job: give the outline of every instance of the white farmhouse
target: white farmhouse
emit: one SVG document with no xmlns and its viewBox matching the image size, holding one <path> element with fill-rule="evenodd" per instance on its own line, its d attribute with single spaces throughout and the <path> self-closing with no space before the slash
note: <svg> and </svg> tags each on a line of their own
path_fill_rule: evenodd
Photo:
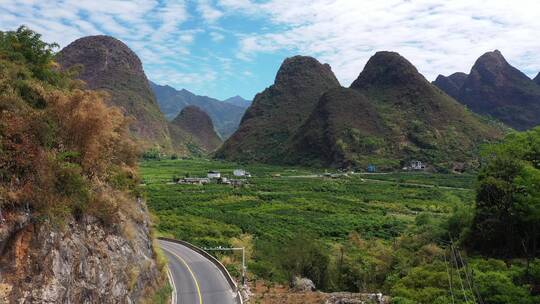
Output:
<svg viewBox="0 0 540 304">
<path fill-rule="evenodd" d="M 420 161 L 414 160 L 415 161 L 411 161 L 411 169 L 414 170 L 424 170 L 426 167 L 426 165 Z"/>
<path fill-rule="evenodd" d="M 233 175 L 236 176 L 244 176 L 245 174 L 245 170 L 241 169 L 236 169 L 233 171 Z"/>
<path fill-rule="evenodd" d="M 233 175 L 237 177 L 251 177 L 251 174 L 248 172 L 242 169 L 236 169 L 233 171 Z"/>
<path fill-rule="evenodd" d="M 217 179 L 221 178 L 221 173 L 218 171 L 209 171 L 207 175 L 208 178 L 211 179 Z"/>
</svg>

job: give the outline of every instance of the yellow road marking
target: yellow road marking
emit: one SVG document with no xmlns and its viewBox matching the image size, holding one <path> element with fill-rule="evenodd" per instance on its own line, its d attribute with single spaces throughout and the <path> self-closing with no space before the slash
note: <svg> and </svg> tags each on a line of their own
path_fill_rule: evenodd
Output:
<svg viewBox="0 0 540 304">
<path fill-rule="evenodd" d="M 200 288 L 197 280 L 195 275 L 185 260 L 181 257 L 169 249 L 166 249 L 165 247 L 161 247 L 179 259 L 186 267 L 190 273 L 195 284 L 195 288 L 196 287 L 199 299 L 199 304 L 203 304 L 202 299 Z"/>
</svg>

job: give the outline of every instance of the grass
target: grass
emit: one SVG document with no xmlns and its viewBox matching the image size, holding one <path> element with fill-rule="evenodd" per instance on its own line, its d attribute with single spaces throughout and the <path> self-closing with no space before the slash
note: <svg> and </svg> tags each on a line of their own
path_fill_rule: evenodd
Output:
<svg viewBox="0 0 540 304">
<path fill-rule="evenodd" d="M 140 164 L 150 208 L 157 216 L 159 220 L 157 227 L 159 233 L 188 241 L 200 246 L 229 246 L 232 238 L 245 234 L 253 235 L 255 249 L 254 260 L 249 262 L 256 269 L 265 262 L 265 253 L 260 251 L 264 248 L 277 248 L 300 231 L 306 231 L 330 245 L 346 241 L 351 232 L 356 232 L 363 237 L 390 240 L 403 234 L 415 225 L 415 218 L 420 213 L 428 213 L 436 217 L 446 217 L 456 206 L 473 202 L 474 192 L 434 187 L 428 188 L 401 184 L 397 181 L 423 183 L 439 186 L 454 186 L 465 187 L 472 184 L 472 176 L 414 173 L 379 175 L 357 175 L 335 179 L 319 177 L 301 177 L 321 173 L 304 168 L 257 165 L 242 166 L 234 163 L 199 159 L 146 161 Z M 254 176 L 245 187 L 235 189 L 225 185 L 212 184 L 203 186 L 170 184 L 173 176 L 204 176 L 208 170 L 218 170 L 229 177 L 235 168 L 248 169 Z M 397 183 L 383 183 L 371 182 L 369 178 L 389 180 Z"/>
<path fill-rule="evenodd" d="M 474 189 L 475 185 L 475 175 L 469 174 L 448 174 L 438 173 L 416 172 L 397 172 L 399 173 L 364 174 L 363 177 L 373 179 L 387 181 L 392 181 L 398 183 L 403 183 L 420 184 L 447 187 L 451 187 L 469 189 Z"/>
</svg>

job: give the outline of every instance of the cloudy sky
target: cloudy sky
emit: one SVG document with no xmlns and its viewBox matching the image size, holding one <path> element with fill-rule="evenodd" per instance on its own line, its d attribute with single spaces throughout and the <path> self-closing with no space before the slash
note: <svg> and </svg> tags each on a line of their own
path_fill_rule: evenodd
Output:
<svg viewBox="0 0 540 304">
<path fill-rule="evenodd" d="M 255 94 L 271 84 L 282 60 L 286 57 L 298 54 L 313 56 L 330 64 L 342 84 L 348 86 L 357 76 L 371 55 L 378 50 L 394 50 L 405 56 L 431 81 L 439 74 L 447 74 L 457 71 L 468 71 L 478 56 L 487 51 L 500 49 L 509 62 L 530 76 L 534 76 L 540 69 L 540 1 L 536 0 L 267 0 L 135 0 L 131 1 L 111 0 L 0 0 L 0 30 L 12 30 L 23 24 L 41 33 L 46 41 L 59 43 L 63 47 L 79 37 L 98 34 L 111 35 L 127 43 L 142 59 L 147 76 L 155 82 L 189 90 L 199 94 L 225 98 L 238 94 L 250 100 Z"/>
</svg>

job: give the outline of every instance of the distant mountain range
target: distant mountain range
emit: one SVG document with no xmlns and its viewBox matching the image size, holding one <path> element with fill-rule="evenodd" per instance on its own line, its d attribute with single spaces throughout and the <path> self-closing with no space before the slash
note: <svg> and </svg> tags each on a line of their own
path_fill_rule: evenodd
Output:
<svg viewBox="0 0 540 304">
<path fill-rule="evenodd" d="M 217 148 L 216 157 L 232 160 L 342 167 L 364 167 L 370 163 L 383 168 L 397 168 L 413 160 L 424 161 L 437 168 L 450 168 L 454 166 L 474 165 L 476 148 L 479 144 L 501 138 L 507 129 L 494 118 L 518 130 L 524 130 L 540 124 L 540 74 L 532 80 L 509 64 L 499 51 L 487 52 L 476 61 L 469 74 L 455 73 L 447 77 L 440 75 L 431 85 L 411 63 L 397 53 L 389 52 L 378 52 L 369 60 L 364 69 L 349 88 L 342 88 L 328 64 L 322 64 L 312 57 L 297 56 L 286 59 L 279 69 L 273 85 L 256 95 L 252 103 L 238 96 L 221 101 L 213 98 L 148 82 L 138 56 L 119 40 L 106 36 L 91 36 L 76 40 L 61 51 L 56 58 L 61 67 L 80 69 L 79 78 L 85 82 L 88 88 L 103 90 L 110 95 L 109 103 L 119 107 L 132 118 L 131 134 L 138 139 L 143 150 L 158 146 L 164 150 L 184 155 L 209 153 Z M 492 117 L 486 119 L 476 114 Z"/>
<path fill-rule="evenodd" d="M 250 161 L 342 167 L 365 167 L 369 164 L 388 169 L 399 168 L 413 160 L 421 160 L 438 169 L 474 165 L 476 151 L 479 144 L 502 138 L 505 128 L 468 111 L 463 106 L 428 82 L 411 63 L 397 53 L 389 52 L 378 52 L 369 60 L 364 69 L 348 89 L 341 87 L 328 65 L 309 57 L 298 56 L 286 59 L 278 71 L 274 85 L 257 95 L 244 117 L 238 130 L 216 152 L 215 157 L 238 161 Z"/>
<path fill-rule="evenodd" d="M 251 105 L 251 101 L 245 99 L 240 96 L 236 95 L 236 96 L 223 100 L 223 102 L 232 104 L 246 109 Z"/>
<path fill-rule="evenodd" d="M 150 82 L 151 87 L 156 97 L 161 110 L 170 121 L 179 114 L 182 109 L 190 105 L 196 106 L 208 113 L 211 118 L 216 129 L 221 137 L 225 139 L 229 137 L 237 129 L 241 119 L 250 102 L 239 96 L 236 96 L 223 101 L 218 100 L 210 97 L 197 95 L 185 89 L 178 90 L 167 85 L 160 85 Z"/>
<path fill-rule="evenodd" d="M 510 65 L 499 51 L 495 50 L 484 54 L 476 61 L 469 74 L 456 73 L 447 77 L 439 75 L 433 83 L 449 95 L 453 97 L 476 113 L 493 117 L 518 130 L 525 130 L 540 124 L 540 74 L 533 80 L 517 69 Z"/>
</svg>

